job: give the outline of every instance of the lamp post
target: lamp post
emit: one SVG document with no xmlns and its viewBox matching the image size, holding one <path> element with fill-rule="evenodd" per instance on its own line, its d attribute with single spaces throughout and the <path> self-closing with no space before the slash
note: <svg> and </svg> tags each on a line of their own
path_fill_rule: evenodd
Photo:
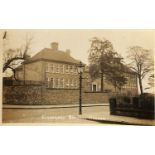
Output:
<svg viewBox="0 0 155 155">
<path fill-rule="evenodd" d="M 82 78 L 83 68 L 84 66 L 80 60 L 80 64 L 78 66 L 79 80 L 79 115 L 83 114 L 82 113 Z"/>
</svg>

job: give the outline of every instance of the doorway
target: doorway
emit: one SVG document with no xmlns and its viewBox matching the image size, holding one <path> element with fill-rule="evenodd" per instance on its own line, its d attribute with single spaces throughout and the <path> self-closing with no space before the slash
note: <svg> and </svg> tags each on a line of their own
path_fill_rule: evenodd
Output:
<svg viewBox="0 0 155 155">
<path fill-rule="evenodd" d="M 97 86 L 98 85 L 94 84 L 92 86 L 92 91 L 95 92 L 97 91 Z"/>
</svg>

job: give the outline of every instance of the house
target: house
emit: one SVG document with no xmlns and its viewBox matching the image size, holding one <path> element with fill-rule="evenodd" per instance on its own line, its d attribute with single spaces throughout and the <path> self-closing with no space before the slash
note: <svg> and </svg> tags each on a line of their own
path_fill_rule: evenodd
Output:
<svg viewBox="0 0 155 155">
<path fill-rule="evenodd" d="M 35 81 L 42 82 L 47 85 L 45 86 L 48 88 L 54 88 L 61 89 L 59 88 L 77 89 L 78 87 L 78 78 L 77 65 L 78 65 L 80 61 L 73 58 L 70 53 L 70 50 L 63 51 L 59 50 L 58 44 L 57 42 L 53 42 L 52 44 L 51 42 L 51 48 L 45 48 L 28 60 L 24 62 L 21 66 L 16 69 L 16 78 L 20 80 L 29 81 Z"/>
</svg>

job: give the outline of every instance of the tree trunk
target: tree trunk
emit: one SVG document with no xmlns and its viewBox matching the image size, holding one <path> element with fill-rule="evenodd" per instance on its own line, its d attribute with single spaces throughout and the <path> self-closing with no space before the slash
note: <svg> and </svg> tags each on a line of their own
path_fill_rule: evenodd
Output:
<svg viewBox="0 0 155 155">
<path fill-rule="evenodd" d="M 104 82 L 103 75 L 103 71 L 101 74 L 101 92 L 105 91 L 104 90 Z"/>
<path fill-rule="evenodd" d="M 139 78 L 138 76 L 140 90 L 141 94 L 143 94 L 143 89 L 141 77 L 140 75 Z"/>
</svg>

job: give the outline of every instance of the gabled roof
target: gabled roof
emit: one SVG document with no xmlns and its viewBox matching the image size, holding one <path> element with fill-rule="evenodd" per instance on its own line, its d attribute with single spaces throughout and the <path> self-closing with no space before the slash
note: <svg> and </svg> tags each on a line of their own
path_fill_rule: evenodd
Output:
<svg viewBox="0 0 155 155">
<path fill-rule="evenodd" d="M 57 50 L 58 51 L 54 50 L 53 50 L 49 48 L 45 48 L 42 50 L 27 61 L 27 62 L 31 61 L 40 60 L 40 59 L 45 60 L 49 60 L 49 61 L 51 60 L 61 62 L 72 63 L 77 64 L 81 61 L 75 59 L 72 57 L 71 57 L 69 53 L 63 51 Z"/>
</svg>

